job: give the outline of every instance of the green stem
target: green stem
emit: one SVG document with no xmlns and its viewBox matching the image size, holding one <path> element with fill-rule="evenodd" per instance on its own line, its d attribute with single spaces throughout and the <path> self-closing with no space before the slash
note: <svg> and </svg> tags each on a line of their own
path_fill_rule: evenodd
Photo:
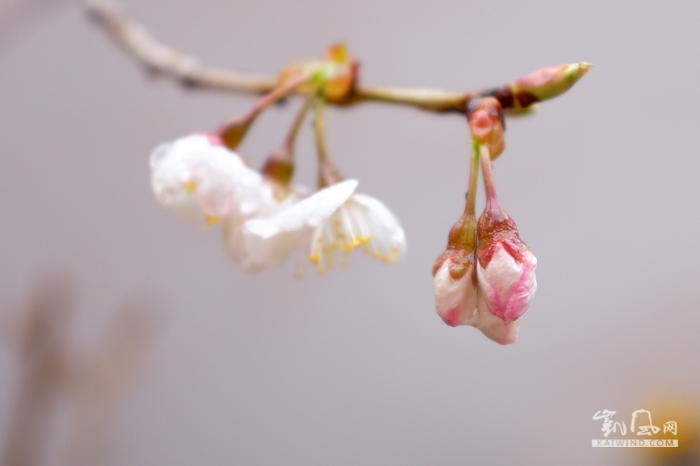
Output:
<svg viewBox="0 0 700 466">
<path fill-rule="evenodd" d="M 324 117 L 325 101 L 322 95 L 319 93 L 316 97 L 314 123 L 315 134 L 318 158 L 319 166 L 319 171 L 318 184 L 320 188 L 332 185 L 343 180 L 342 176 L 329 159 L 328 152 L 326 144 L 324 126 Z"/>
<path fill-rule="evenodd" d="M 302 124 L 312 104 L 314 103 L 315 97 L 313 93 L 309 93 L 306 98 L 302 106 L 297 114 L 286 138 L 284 144 L 288 148 L 289 153 L 293 155 L 293 148 Z"/>
<path fill-rule="evenodd" d="M 315 134 L 315 138 L 319 160 L 321 164 L 327 162 L 328 158 L 327 148 L 325 140 L 324 114 L 325 102 L 323 98 L 317 96 L 315 103 L 314 126 Z"/>
<path fill-rule="evenodd" d="M 469 182 L 466 200 L 465 213 L 471 217 L 475 217 L 476 194 L 478 182 L 479 156 L 479 144 L 473 140 L 470 167 Z"/>
</svg>

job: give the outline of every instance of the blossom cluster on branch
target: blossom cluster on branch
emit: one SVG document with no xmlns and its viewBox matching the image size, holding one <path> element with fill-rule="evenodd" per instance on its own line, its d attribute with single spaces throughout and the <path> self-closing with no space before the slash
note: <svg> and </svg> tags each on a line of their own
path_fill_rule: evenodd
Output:
<svg viewBox="0 0 700 466">
<path fill-rule="evenodd" d="M 385 205 L 375 198 L 356 192 L 358 181 L 343 177 L 330 159 L 324 134 L 324 108 L 327 103 L 350 102 L 357 88 L 359 66 L 341 43 L 329 48 L 324 60 L 308 60 L 293 63 L 281 72 L 274 87 L 249 110 L 225 123 L 215 132 L 193 134 L 160 146 L 151 154 L 152 185 L 158 201 L 185 216 L 205 225 L 223 223 L 224 243 L 232 258 L 248 270 L 254 271 L 280 263 L 295 249 L 300 249 L 321 274 L 341 257 L 358 248 L 383 261 L 393 262 L 403 257 L 406 250 L 405 234 L 397 219 Z M 566 92 L 591 66 L 584 62 L 538 70 L 508 85 L 470 96 L 463 108 L 472 136 L 471 169 L 464 213 L 450 231 L 446 251 L 438 257 L 433 268 L 436 310 L 449 326 L 470 325 L 479 329 L 489 338 L 501 344 L 516 342 L 521 317 L 527 309 L 536 291 L 536 258 L 520 237 L 515 223 L 498 204 L 490 163 L 504 151 L 505 110 L 516 114 L 532 111 L 533 104 Z M 305 94 L 306 98 L 281 145 L 268 157 L 260 172 L 250 167 L 235 151 L 259 115 L 272 104 L 293 93 Z M 304 119 L 312 108 L 318 161 L 318 190 L 310 192 L 293 183 L 295 141 Z M 486 195 L 485 211 L 476 220 L 475 205 L 479 165 L 482 169 Z"/>
<path fill-rule="evenodd" d="M 301 249 L 320 274 L 353 249 L 360 249 L 385 262 L 393 262 L 402 258 L 406 248 L 405 234 L 397 219 L 385 205 L 373 197 L 357 192 L 357 181 L 344 179 L 330 159 L 326 146 L 324 131 L 324 106 L 326 102 L 344 98 L 351 90 L 356 78 L 357 65 L 343 45 L 335 45 L 329 50 L 325 60 L 294 63 L 282 72 L 277 86 L 254 105 L 248 112 L 227 122 L 216 132 L 194 134 L 160 146 L 151 154 L 152 186 L 159 202 L 187 217 L 208 225 L 223 223 L 224 242 L 232 258 L 248 270 L 257 270 L 280 263 L 294 250 Z M 266 161 L 260 172 L 249 167 L 235 151 L 260 113 L 272 104 L 293 92 L 302 92 L 307 96 L 281 145 Z M 304 119 L 312 107 L 318 155 L 318 190 L 312 193 L 293 183 L 295 140 Z M 303 261 L 298 273 L 303 272 Z"/>
</svg>

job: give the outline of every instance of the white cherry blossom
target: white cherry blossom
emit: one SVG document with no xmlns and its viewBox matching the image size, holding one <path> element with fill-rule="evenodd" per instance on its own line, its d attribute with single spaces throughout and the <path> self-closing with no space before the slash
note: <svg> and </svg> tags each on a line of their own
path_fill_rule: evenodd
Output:
<svg viewBox="0 0 700 466">
<path fill-rule="evenodd" d="M 238 242 L 238 247 L 245 252 L 252 268 L 259 268 L 279 263 L 287 257 L 291 251 L 308 243 L 314 231 L 338 210 L 340 206 L 346 203 L 357 187 L 357 180 L 347 180 L 320 190 L 309 196 L 282 209 L 267 218 L 260 216 L 246 221 L 242 230 L 243 242 Z"/>
<path fill-rule="evenodd" d="M 240 156 L 224 147 L 214 135 L 194 134 L 159 146 L 152 152 L 149 162 L 151 169 L 151 184 L 159 203 L 170 208 L 185 217 L 203 223 L 212 224 L 225 217 L 242 217 L 250 214 L 259 208 L 262 192 L 262 177 L 260 173 L 246 166 Z"/>
<path fill-rule="evenodd" d="M 317 227 L 311 239 L 309 259 L 316 265 L 319 273 L 324 273 L 326 266 L 332 266 L 335 260 L 335 252 L 341 252 L 346 254 L 358 247 L 380 260 L 391 263 L 402 259 L 406 250 L 406 241 L 404 231 L 396 218 L 383 203 L 371 196 L 355 193 L 334 212 Z"/>
</svg>

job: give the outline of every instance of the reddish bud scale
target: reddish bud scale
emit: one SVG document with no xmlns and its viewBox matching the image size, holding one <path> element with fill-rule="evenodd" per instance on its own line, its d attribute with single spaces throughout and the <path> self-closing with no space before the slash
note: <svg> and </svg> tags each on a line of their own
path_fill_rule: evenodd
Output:
<svg viewBox="0 0 700 466">
<path fill-rule="evenodd" d="M 279 150 L 270 156 L 265 163 L 261 171 L 264 176 L 277 182 L 283 185 L 288 185 L 293 177 L 294 169 L 294 165 L 286 149 L 283 145 Z"/>
<path fill-rule="evenodd" d="M 474 257 L 473 252 L 466 252 L 463 250 L 449 248 L 435 260 L 433 267 L 432 274 L 434 276 L 447 259 L 451 259 L 450 270 L 450 276 L 455 280 L 457 280 L 464 276 L 469 270 L 470 274 L 474 269 Z M 473 274 L 472 281 L 476 287 L 477 281 L 476 274 Z"/>
<path fill-rule="evenodd" d="M 222 144 L 231 150 L 236 150 L 244 138 L 256 115 L 256 112 L 248 112 L 248 113 L 233 120 L 223 125 L 218 131 L 217 135 Z"/>
<path fill-rule="evenodd" d="M 439 256 L 435 261 L 433 267 L 433 277 L 446 261 L 450 259 L 449 273 L 453 280 L 458 280 L 464 276 L 467 272 L 472 273 L 472 280 L 475 287 L 477 280 L 474 270 L 474 251 L 476 247 L 476 220 L 472 215 L 465 213 L 452 227 L 449 234 L 447 247 L 444 253 Z"/>
<path fill-rule="evenodd" d="M 480 217 L 477 224 L 478 246 L 476 253 L 477 260 L 484 269 L 490 262 L 498 244 L 502 244 L 505 250 L 517 261 L 521 261 L 526 247 L 520 238 L 516 224 L 507 213 L 497 206 L 495 207 L 488 205 Z"/>
</svg>

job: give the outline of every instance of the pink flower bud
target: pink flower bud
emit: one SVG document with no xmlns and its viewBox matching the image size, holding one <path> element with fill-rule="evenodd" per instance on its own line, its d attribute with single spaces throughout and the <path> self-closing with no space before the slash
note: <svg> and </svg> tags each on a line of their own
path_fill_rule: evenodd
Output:
<svg viewBox="0 0 700 466">
<path fill-rule="evenodd" d="M 450 232 L 446 251 L 436 259 L 433 269 L 436 311 L 445 323 L 451 326 L 470 325 L 477 303 L 477 280 L 474 264 L 474 254 L 476 238 L 476 228 L 474 215 L 464 214 L 452 228 Z"/>
<path fill-rule="evenodd" d="M 568 64 L 543 68 L 520 78 L 512 85 L 512 91 L 516 101 L 524 108 L 534 102 L 541 101 L 555 97 L 567 91 L 583 76 L 588 72 L 592 65 L 585 62 L 577 62 L 579 63 Z"/>
<path fill-rule="evenodd" d="M 437 312 L 446 324 L 451 326 L 470 325 L 477 305 L 477 280 L 473 260 L 473 253 L 465 257 L 453 251 L 448 250 L 436 260 L 434 269 L 435 303 Z"/>
<path fill-rule="evenodd" d="M 537 260 L 528 247 L 519 237 L 516 225 L 510 217 L 497 204 L 493 206 L 489 205 L 479 219 L 477 227 L 478 245 L 476 254 L 477 258 L 477 273 L 479 285 L 485 304 L 493 315 L 503 320 L 507 325 L 521 317 L 527 309 L 536 291 L 536 283 L 535 272 Z"/>
</svg>

